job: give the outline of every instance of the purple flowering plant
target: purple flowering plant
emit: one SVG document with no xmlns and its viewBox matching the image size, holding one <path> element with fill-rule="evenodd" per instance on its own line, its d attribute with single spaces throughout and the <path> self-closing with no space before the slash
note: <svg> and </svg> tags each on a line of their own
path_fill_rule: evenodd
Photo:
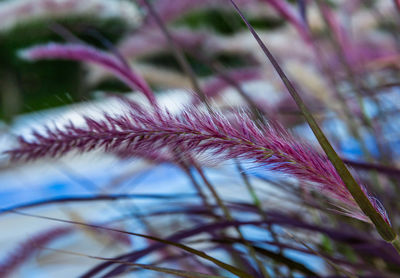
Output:
<svg viewBox="0 0 400 278">
<path fill-rule="evenodd" d="M 78 274 L 82 277 L 110 277 L 136 274 L 142 277 L 248 277 L 396 277 L 400 272 L 400 240 L 398 236 L 398 179 L 400 172 L 396 167 L 396 146 L 387 137 L 388 123 L 397 113 L 388 114 L 386 90 L 389 86 L 396 95 L 397 61 L 395 34 L 385 34 L 386 40 L 379 42 L 366 36 L 353 38 L 337 16 L 345 12 L 357 15 L 363 4 L 359 1 L 353 5 L 334 2 L 333 6 L 322 1 L 298 1 L 294 4 L 288 1 L 203 1 L 183 0 L 175 4 L 146 0 L 137 2 L 145 16 L 140 27 L 114 46 L 103 49 L 80 40 L 69 42 L 46 42 L 18 50 L 18 58 L 30 63 L 46 60 L 65 60 L 86 63 L 92 84 L 108 78 L 115 78 L 136 94 L 132 98 L 121 94 L 110 94 L 104 99 L 117 101 L 120 108 L 118 112 L 103 109 L 100 116 L 82 115 L 80 123 L 72 121 L 61 125 L 48 125 L 32 131 L 30 136 L 18 136 L 14 146 L 4 151 L 10 165 L 28 164 L 37 161 L 57 160 L 70 155 L 78 156 L 96 151 L 120 161 L 134 160 L 150 163 L 150 173 L 165 164 L 179 170 L 190 183 L 195 192 L 194 196 L 175 194 L 166 195 L 120 194 L 103 188 L 91 196 L 64 196 L 3 208 L 0 213 L 40 219 L 60 225 L 43 230 L 22 242 L 0 262 L 0 277 L 9 277 L 41 251 L 48 251 L 58 255 L 80 257 L 94 261 Z M 91 204 L 100 201 L 131 201 L 136 207 L 136 198 L 150 199 L 161 205 L 163 200 L 174 200 L 158 210 L 138 211 L 130 207 L 124 212 L 118 211 L 120 218 L 102 221 L 81 217 L 79 209 L 70 214 L 68 219 L 33 213 L 28 210 L 49 205 L 63 206 L 67 203 Z M 232 13 L 246 29 L 230 37 L 202 30 L 192 30 L 173 25 L 174 21 L 194 11 L 209 9 Z M 269 32 L 253 29 L 254 20 L 247 20 L 264 7 L 276 17 L 284 20 L 288 29 L 283 45 L 269 47 Z M 92 249 L 76 252 L 72 246 L 53 248 L 51 243 L 74 233 L 84 233 L 86 237 L 98 240 L 90 246 L 106 246 L 100 236 L 121 247 L 121 252 L 96 256 Z M 163 104 L 156 86 L 175 86 L 191 86 L 189 100 L 176 111 Z M 358 160 L 349 159 L 341 148 L 343 139 L 331 129 L 320 128 L 337 119 L 346 128 L 346 136 L 354 138 L 360 146 L 362 154 Z M 181 71 L 171 70 L 164 72 L 150 62 L 146 65 L 139 59 L 166 49 L 176 60 Z M 231 53 L 247 58 L 249 64 L 231 70 L 215 57 L 222 54 Z M 190 62 L 193 58 L 209 68 L 212 73 L 208 78 L 199 77 Z M 265 79 L 280 92 L 280 99 L 273 104 L 269 98 Z M 214 179 L 210 171 L 228 171 L 235 181 Z M 183 217 L 184 221 L 178 225 L 162 222 L 172 215 Z M 373 152 L 366 142 L 367 134 L 373 138 L 378 152 Z M 314 142 L 301 137 L 300 125 L 304 133 L 311 129 Z M 141 224 L 139 231 L 124 223 L 133 219 Z M 278 197 L 272 197 L 264 192 L 272 188 L 279 192 Z M 252 82 L 262 88 L 252 92 L 246 85 Z M 143 246 L 138 247 L 131 243 L 130 238 L 140 239 Z M 294 49 L 291 39 L 296 39 L 304 49 Z M 319 14 L 319 22 L 313 22 L 313 13 Z M 165 80 L 163 75 L 176 81 L 173 85 Z M 368 110 L 368 104 L 378 111 L 374 114 Z M 303 68 L 296 70 L 296 64 L 303 63 Z M 397 22 L 391 31 L 398 30 Z M 261 52 L 251 56 L 250 51 Z"/>
</svg>

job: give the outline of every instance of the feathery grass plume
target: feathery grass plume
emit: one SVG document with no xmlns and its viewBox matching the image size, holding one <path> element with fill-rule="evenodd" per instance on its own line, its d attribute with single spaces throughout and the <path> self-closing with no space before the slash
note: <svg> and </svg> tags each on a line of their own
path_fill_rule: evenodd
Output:
<svg viewBox="0 0 400 278">
<path fill-rule="evenodd" d="M 103 119 L 97 120 L 85 117 L 85 126 L 79 127 L 70 122 L 62 128 L 46 128 L 44 135 L 34 130 L 32 139 L 19 138 L 19 147 L 7 151 L 12 160 L 31 160 L 43 157 L 57 157 L 73 150 L 85 152 L 95 149 L 102 149 L 115 153 L 126 151 L 149 152 L 177 149 L 188 155 L 193 155 L 206 152 L 222 159 L 240 158 L 267 166 L 272 170 L 292 175 L 301 181 L 316 187 L 335 203 L 346 215 L 368 222 L 369 218 L 360 210 L 330 161 L 309 145 L 302 143 L 291 135 L 278 124 L 273 123 L 264 127 L 258 127 L 246 113 L 233 112 L 229 118 L 217 112 L 212 115 L 194 108 L 189 108 L 180 114 L 173 115 L 166 110 L 159 110 L 149 112 L 142 109 L 135 109 L 123 115 L 112 116 L 105 113 Z M 366 188 L 361 187 L 370 200 L 377 212 L 390 224 L 388 217 L 384 209 L 377 199 L 368 195 Z"/>
<path fill-rule="evenodd" d="M 74 227 L 68 226 L 70 227 L 58 227 L 54 228 L 41 232 L 29 239 L 23 242 L 13 253 L 8 255 L 7 257 L 0 261 L 0 278 L 8 277 L 20 266 L 33 255 L 42 247 L 61 237 L 65 236 L 74 231 Z"/>
<path fill-rule="evenodd" d="M 85 44 L 71 43 L 62 44 L 58 43 L 50 43 L 34 46 L 20 51 L 19 56 L 24 59 L 29 61 L 33 61 L 51 59 L 58 59 L 73 60 L 97 64 L 109 71 L 126 84 L 133 90 L 138 90 L 144 94 L 152 105 L 155 106 L 156 102 L 154 95 L 150 88 L 144 79 L 129 68 L 126 63 L 116 56 Z"/>
<path fill-rule="evenodd" d="M 0 278 L 9 277 L 16 269 L 22 265 L 42 248 L 48 245 L 52 242 L 63 237 L 68 235 L 77 230 L 75 226 L 68 226 L 66 227 L 57 227 L 53 228 L 40 232 L 28 239 L 23 241 L 17 248 L 10 253 L 7 257 L 0 261 Z M 105 235 L 113 239 L 114 241 L 119 242 L 125 245 L 129 245 L 131 242 L 129 236 L 125 234 L 121 233 L 113 233 L 106 229 L 99 229 L 95 231 L 100 234 Z"/>
</svg>

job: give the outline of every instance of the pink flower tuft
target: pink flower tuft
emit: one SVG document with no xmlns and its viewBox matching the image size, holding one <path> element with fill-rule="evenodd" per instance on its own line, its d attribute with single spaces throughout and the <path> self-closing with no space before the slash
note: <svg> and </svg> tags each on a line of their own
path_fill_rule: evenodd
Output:
<svg viewBox="0 0 400 278">
<path fill-rule="evenodd" d="M 0 278 L 4 278 L 7 277 L 41 248 L 42 247 L 61 237 L 67 235 L 75 229 L 72 227 L 57 227 L 40 233 L 29 239 L 23 242 L 15 251 L 0 262 Z"/>
<path fill-rule="evenodd" d="M 35 254 L 42 248 L 48 245 L 54 241 L 70 234 L 75 231 L 76 231 L 76 227 L 72 226 L 66 227 L 59 227 L 53 228 L 40 232 L 32 237 L 24 241 L 10 254 L 0 262 L 0 278 L 8 277 L 19 267 L 23 264 Z M 130 245 L 130 238 L 128 235 L 119 233 L 111 232 L 109 230 L 99 229 L 98 232 L 104 234 L 113 238 L 114 240 L 126 245 Z"/>
<path fill-rule="evenodd" d="M 34 131 L 32 140 L 20 139 L 20 146 L 7 152 L 14 160 L 30 160 L 48 156 L 55 157 L 62 155 L 72 150 L 83 152 L 101 148 L 114 153 L 140 154 L 176 150 L 190 157 L 199 153 L 208 153 L 215 157 L 223 159 L 241 158 L 262 165 L 268 166 L 269 169 L 292 175 L 302 182 L 316 188 L 330 199 L 347 215 L 365 221 L 370 220 L 359 208 L 329 160 L 307 144 L 300 142 L 277 124 L 262 127 L 258 127 L 247 114 L 235 112 L 229 119 L 220 113 L 211 114 L 191 108 L 178 115 L 173 115 L 167 111 L 159 110 L 149 112 L 139 109 L 133 109 L 125 115 L 113 116 L 105 114 L 103 120 L 97 120 L 85 118 L 86 124 L 82 127 L 78 127 L 71 123 L 65 126 L 62 130 L 58 128 L 48 128 L 44 135 Z M 369 197 L 372 204 L 385 220 L 390 223 L 385 211 L 375 198 Z M 368 196 L 367 190 L 363 187 L 364 193 Z"/>
</svg>

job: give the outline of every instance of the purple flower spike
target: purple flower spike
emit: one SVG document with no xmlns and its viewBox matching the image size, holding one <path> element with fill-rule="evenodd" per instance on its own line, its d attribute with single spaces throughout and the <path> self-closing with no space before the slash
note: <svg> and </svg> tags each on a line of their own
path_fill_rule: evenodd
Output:
<svg viewBox="0 0 400 278">
<path fill-rule="evenodd" d="M 126 63 L 122 62 L 119 58 L 106 52 L 84 44 L 70 43 L 65 44 L 53 43 L 48 43 L 50 44 L 39 45 L 19 51 L 19 56 L 26 60 L 31 61 L 50 59 L 59 59 L 89 62 L 100 65 L 109 71 L 126 84 L 133 90 L 140 90 L 154 107 L 156 104 L 156 100 L 152 91 L 144 79 L 129 68 Z"/>
<path fill-rule="evenodd" d="M 23 242 L 13 253 L 9 255 L 0 262 L 0 278 L 4 278 L 8 277 L 20 266 L 27 260 L 33 256 L 40 248 L 45 246 L 56 240 L 73 232 L 74 228 L 72 227 L 56 227 L 42 232 Z"/>
<path fill-rule="evenodd" d="M 247 160 L 265 166 L 272 170 L 291 175 L 310 188 L 316 188 L 339 208 L 341 213 L 363 221 L 369 222 L 369 218 L 362 212 L 354 200 L 330 161 L 314 149 L 310 145 L 300 142 L 278 124 L 272 124 L 262 127 L 256 125 L 248 114 L 236 112 L 229 118 L 217 112 L 212 115 L 194 108 L 190 108 L 178 115 L 173 115 L 165 110 L 146 111 L 142 109 L 132 109 L 126 115 L 112 116 L 105 114 L 102 120 L 96 120 L 85 117 L 86 123 L 83 127 L 78 127 L 71 123 L 60 129 L 48 127 L 44 135 L 34 131 L 32 140 L 20 139 L 20 146 L 7 152 L 14 160 L 30 160 L 42 157 L 56 157 L 73 150 L 84 152 L 96 149 L 102 149 L 115 153 L 141 154 L 157 152 L 162 153 L 168 150 L 177 150 L 181 153 L 191 157 L 199 153 L 206 153 L 218 158 L 225 159 L 237 158 Z M 375 208 L 389 224 L 390 222 L 382 205 L 373 197 L 369 197 L 366 188 L 362 187 L 365 194 Z"/>
</svg>

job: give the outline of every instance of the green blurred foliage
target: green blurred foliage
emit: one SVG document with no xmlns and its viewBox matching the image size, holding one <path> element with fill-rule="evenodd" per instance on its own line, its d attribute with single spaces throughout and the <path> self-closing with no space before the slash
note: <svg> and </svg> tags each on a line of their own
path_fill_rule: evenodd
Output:
<svg viewBox="0 0 400 278">
<path fill-rule="evenodd" d="M 205 29 L 212 30 L 213 32 L 225 35 L 231 35 L 237 32 L 242 30 L 246 30 L 246 25 L 237 15 L 233 10 L 213 9 L 203 9 L 196 11 L 192 12 L 184 16 L 180 19 L 175 22 L 175 26 L 185 26 L 189 27 L 193 29 Z M 248 15 L 249 21 L 255 29 L 266 29 L 271 30 L 280 27 L 284 24 L 283 20 L 277 18 L 269 17 L 255 18 Z"/>
<path fill-rule="evenodd" d="M 167 52 L 153 55 L 143 58 L 139 59 L 139 61 L 152 64 L 161 66 L 178 72 L 183 73 L 183 72 L 172 53 Z M 218 62 L 231 69 L 236 68 L 240 68 L 249 65 L 247 58 L 236 54 L 221 54 L 213 58 L 213 60 Z M 202 77 L 206 77 L 212 75 L 214 71 L 203 62 L 195 58 L 187 53 L 186 58 L 197 76 Z"/>
<path fill-rule="evenodd" d="M 82 79 L 84 73 L 81 63 L 66 61 L 43 61 L 32 63 L 24 61 L 18 58 L 16 51 L 40 43 L 44 43 L 52 41 L 66 41 L 50 28 L 57 24 L 62 26 L 80 39 L 97 46 L 102 47 L 101 43 L 91 34 L 94 30 L 110 42 L 115 43 L 127 30 L 126 24 L 117 18 L 104 20 L 88 16 L 72 17 L 54 20 L 42 19 L 18 25 L 10 31 L 0 34 L 0 73 L 3 78 L 0 84 L 3 97 L 0 100 L 0 117 L 9 121 L 17 113 L 29 112 L 59 106 L 86 99 L 88 95 Z M 19 103 L 8 100 L 13 94 Z M 12 108 L 8 107 L 11 103 L 17 106 Z"/>
<path fill-rule="evenodd" d="M 23 61 L 17 57 L 17 51 L 36 44 L 54 41 L 64 41 L 66 40 L 54 31 L 54 26 L 61 26 L 78 38 L 97 47 L 104 48 L 98 37 L 101 37 L 114 44 L 127 33 L 129 27 L 120 19 L 101 19 L 90 16 L 80 16 L 55 19 L 39 19 L 26 23 L 21 23 L 8 32 L 0 33 L 0 73 L 2 77 L 0 83 L 1 94 L 0 101 L 0 118 L 9 121 L 17 114 L 55 107 L 80 101 L 90 98 L 90 91 L 98 89 L 100 90 L 125 92 L 130 90 L 125 85 L 114 79 L 110 78 L 89 89 L 83 80 L 85 73 L 81 63 L 66 61 L 42 61 L 34 63 Z M 183 26 L 195 29 L 199 28 L 223 35 L 231 35 L 246 28 L 243 23 L 233 10 L 217 9 L 200 9 L 189 13 L 173 23 L 173 26 Z M 144 57 L 141 61 L 181 72 L 180 68 L 172 54 L 167 51 Z M 229 68 L 243 67 L 250 64 L 247 58 L 236 55 L 222 54 L 212 59 Z M 250 17 L 250 21 L 257 29 L 277 29 L 285 23 L 282 19 L 268 17 L 256 18 Z M 205 77 L 211 75 L 212 71 L 205 63 L 188 54 L 186 56 L 198 77 Z M 158 84 L 151 84 L 156 88 Z"/>
</svg>

